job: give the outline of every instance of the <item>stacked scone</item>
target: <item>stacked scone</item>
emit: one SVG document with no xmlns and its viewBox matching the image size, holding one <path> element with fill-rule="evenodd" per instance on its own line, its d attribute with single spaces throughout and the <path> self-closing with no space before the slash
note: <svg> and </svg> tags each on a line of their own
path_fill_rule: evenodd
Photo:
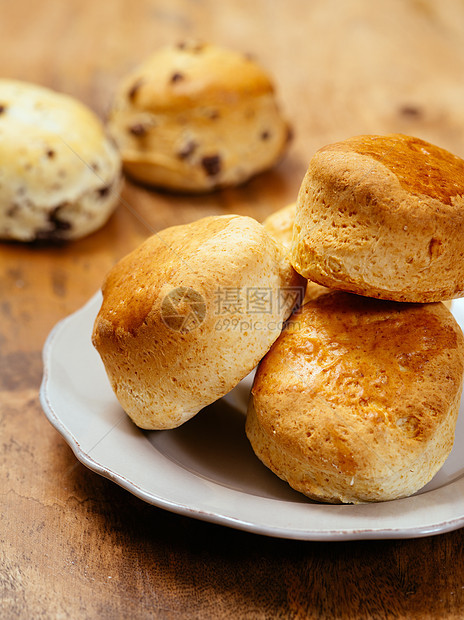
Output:
<svg viewBox="0 0 464 620">
<path fill-rule="evenodd" d="M 461 394 L 464 365 L 464 342 L 461 330 L 443 301 L 464 295 L 464 160 L 421 140 L 402 135 L 360 136 L 322 148 L 312 159 L 298 195 L 290 260 L 298 273 L 330 289 L 295 312 L 256 372 L 245 430 L 256 454 L 269 468 L 295 488 L 313 499 L 335 503 L 353 503 L 394 499 L 410 495 L 426 484 L 441 467 L 452 448 Z"/>
<path fill-rule="evenodd" d="M 258 364 L 245 429 L 255 453 L 272 471 L 312 499 L 333 503 L 379 501 L 409 496 L 425 485 L 440 468 L 452 448 L 464 373 L 464 339 L 459 326 L 443 302 L 464 292 L 463 250 L 459 241 L 464 231 L 464 161 L 414 137 L 396 136 L 360 136 L 322 149 L 312 159 L 296 203 L 265 220 L 264 225 L 243 216 L 216 216 L 159 232 L 117 264 L 106 278 L 103 288 L 103 303 L 94 325 L 93 341 L 102 358 L 116 396 L 135 423 L 146 429 L 175 428 L 230 390 Z M 292 313 L 309 285 L 304 305 Z M 259 293 L 257 306 L 252 307 L 250 293 Z M 220 303 L 228 304 L 227 320 L 221 314 Z M 263 290 L 270 296 L 264 305 Z"/>
</svg>

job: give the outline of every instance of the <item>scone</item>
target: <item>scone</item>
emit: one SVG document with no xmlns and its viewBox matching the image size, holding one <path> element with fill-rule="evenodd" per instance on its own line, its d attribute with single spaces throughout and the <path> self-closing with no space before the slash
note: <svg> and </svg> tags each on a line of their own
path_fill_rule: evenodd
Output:
<svg viewBox="0 0 464 620">
<path fill-rule="evenodd" d="M 313 156 L 298 195 L 292 250 L 292 263 L 300 274 L 323 285 L 375 298 L 407 302 L 432 302 L 461 297 L 464 292 L 464 160 L 438 147 L 417 138 L 396 134 L 384 136 L 359 136 L 324 147 Z"/>
<path fill-rule="evenodd" d="M 254 368 L 280 333 L 284 322 L 304 294 L 304 281 L 293 269 L 279 247 L 256 220 L 243 216 L 232 215 L 208 217 L 186 225 L 174 226 L 150 237 L 110 271 L 103 285 L 103 303 L 94 325 L 93 342 L 103 361 L 113 389 L 121 405 L 136 424 L 144 429 L 163 429 L 177 427 L 195 415 L 198 411 L 226 394 Z"/>
<path fill-rule="evenodd" d="M 282 247 L 286 253 L 290 251 L 292 241 L 293 229 L 296 211 L 296 204 L 293 203 L 276 211 L 270 215 L 263 221 L 263 225 L 267 231 Z M 328 290 L 327 288 L 308 280 L 305 295 L 304 302 L 314 299 Z"/>
<path fill-rule="evenodd" d="M 30 83 L 0 79 L 0 239 L 21 241 L 77 239 L 102 227 L 116 207 L 121 180 L 121 163 L 119 154 L 113 142 L 106 136 L 102 123 L 91 110 L 73 98 Z"/>
<path fill-rule="evenodd" d="M 246 424 L 246 431 L 254 451 L 264 464 L 295 489 L 316 500 L 333 503 L 357 503 L 391 500 L 411 495 L 425 485 L 441 467 L 452 448 L 461 393 L 464 367 L 464 339 L 460 328 L 444 304 L 408 304 L 376 300 L 337 291 L 328 293 L 306 304 L 289 319 L 287 326 L 259 366 L 255 377 Z"/>
<path fill-rule="evenodd" d="M 108 126 L 120 149 L 125 171 L 133 178 L 146 184 L 176 191 L 203 192 L 226 186 L 234 186 L 273 166 L 282 155 L 288 142 L 289 128 L 278 108 L 272 82 L 265 70 L 252 60 L 240 53 L 213 45 L 191 42 L 160 49 L 139 66 L 124 81 L 115 96 L 108 120 Z"/>
</svg>

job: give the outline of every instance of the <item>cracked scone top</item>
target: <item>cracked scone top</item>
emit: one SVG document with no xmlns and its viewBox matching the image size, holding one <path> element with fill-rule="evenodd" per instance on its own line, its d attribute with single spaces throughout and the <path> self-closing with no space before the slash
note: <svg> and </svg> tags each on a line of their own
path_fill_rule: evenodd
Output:
<svg viewBox="0 0 464 620">
<path fill-rule="evenodd" d="M 323 147 L 313 157 L 299 191 L 292 246 L 292 263 L 298 272 L 322 285 L 376 298 L 410 302 L 431 302 L 460 297 L 464 292 L 464 161 L 445 150 L 417 138 L 398 134 L 384 136 L 368 135 L 355 137 Z"/>
<path fill-rule="evenodd" d="M 116 147 L 106 135 L 102 124 L 93 112 L 74 98 L 31 83 L 0 79 L 0 238 L 22 241 L 74 239 L 89 234 L 103 225 L 116 207 L 121 177 L 121 161 Z"/>
<path fill-rule="evenodd" d="M 153 54 L 127 77 L 116 94 L 109 116 L 109 128 L 121 151 L 125 171 L 133 178 L 144 183 L 176 191 L 204 192 L 220 187 L 236 185 L 275 164 L 287 146 L 289 129 L 276 104 L 273 84 L 265 71 L 254 61 L 240 53 L 209 44 L 189 42 L 163 48 Z"/>
<path fill-rule="evenodd" d="M 287 326 L 259 365 L 252 390 L 246 425 L 247 435 L 256 454 L 270 469 L 297 490 L 316 500 L 333 503 L 355 503 L 396 499 L 410 495 L 426 484 L 441 467 L 452 448 L 461 394 L 464 368 L 464 340 L 460 327 L 443 303 L 409 304 L 378 300 L 336 291 L 307 303 L 289 319 Z"/>
</svg>

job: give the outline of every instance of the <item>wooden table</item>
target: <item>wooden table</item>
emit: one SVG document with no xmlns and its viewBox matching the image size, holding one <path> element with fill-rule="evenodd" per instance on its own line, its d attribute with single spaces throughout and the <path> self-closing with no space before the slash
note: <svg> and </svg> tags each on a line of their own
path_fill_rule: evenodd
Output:
<svg viewBox="0 0 464 620">
<path fill-rule="evenodd" d="M 41 350 L 48 332 L 58 320 L 80 307 L 97 290 L 108 268 L 150 233 L 173 223 L 188 222 L 208 214 L 236 212 L 261 218 L 294 200 L 311 154 L 323 144 L 355 134 L 397 131 L 418 135 L 464 156 L 464 3 L 459 0 L 383 0 L 137 0 L 0 1 L 0 75 L 37 82 L 78 97 L 103 116 L 119 78 L 156 47 L 192 36 L 251 52 L 273 74 L 282 107 L 293 123 L 296 135 L 286 159 L 275 169 L 241 187 L 201 197 L 179 196 L 154 192 L 126 182 L 121 205 L 107 226 L 96 234 L 61 247 L 33 246 L 4 243 L 0 245 L 0 456 L 2 509 L 0 515 L 0 617 L 5 618 L 440 618 L 464 618 L 464 530 L 421 539 L 324 543 L 281 540 L 237 531 L 172 514 L 147 504 L 82 466 L 43 414 L 37 396 L 42 373 Z"/>
</svg>

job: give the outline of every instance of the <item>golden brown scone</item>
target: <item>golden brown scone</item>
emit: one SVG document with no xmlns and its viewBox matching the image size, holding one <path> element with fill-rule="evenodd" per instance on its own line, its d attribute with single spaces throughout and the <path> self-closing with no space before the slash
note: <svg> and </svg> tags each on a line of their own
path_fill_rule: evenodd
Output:
<svg viewBox="0 0 464 620">
<path fill-rule="evenodd" d="M 103 124 L 92 111 L 74 98 L 31 83 L 0 78 L 0 238 L 28 242 L 36 240 L 66 240 L 80 238 L 93 232 L 105 224 L 117 205 L 121 179 L 121 160 L 117 149 L 105 133 Z"/>
<path fill-rule="evenodd" d="M 293 229 L 296 211 L 296 202 L 289 205 L 271 214 L 263 221 L 263 225 L 267 231 L 282 247 L 286 253 L 290 250 L 292 241 Z M 308 280 L 304 300 L 304 302 L 314 299 L 328 290 L 327 288 Z"/>
<path fill-rule="evenodd" d="M 299 273 L 323 285 L 371 297 L 409 302 L 433 302 L 463 296 L 464 290 L 464 161 L 444 150 L 419 139 L 398 134 L 383 136 L 359 136 L 324 147 L 313 156 L 299 192 L 292 248 L 292 263 Z"/>
<path fill-rule="evenodd" d="M 357 503 L 395 499 L 413 494 L 428 482 L 442 465 L 452 448 L 461 393 L 464 367 L 464 339 L 460 328 L 444 304 L 407 304 L 376 300 L 334 291 L 306 304 L 289 319 L 288 325 L 258 367 L 252 391 L 245 431 L 257 456 L 274 472 L 297 490 L 316 500 L 333 503 Z"/>
<path fill-rule="evenodd" d="M 158 50 L 125 79 L 117 93 L 109 117 L 109 128 L 121 151 L 125 171 L 135 179 L 144 183 L 176 191 L 203 192 L 226 186 L 233 186 L 274 165 L 283 153 L 288 142 L 289 128 L 278 109 L 273 85 L 269 76 L 257 63 L 240 53 L 208 44 L 190 42 Z"/>
<path fill-rule="evenodd" d="M 303 295 L 305 282 L 293 269 L 277 245 L 256 220 L 248 217 L 231 215 L 208 217 L 186 225 L 172 227 L 150 237 L 110 271 L 103 285 L 103 303 L 94 325 L 93 342 L 101 356 L 114 391 L 123 408 L 138 426 L 149 429 L 173 428 L 188 420 L 202 408 L 226 394 L 254 368 L 280 333 L 283 322 Z"/>
</svg>

